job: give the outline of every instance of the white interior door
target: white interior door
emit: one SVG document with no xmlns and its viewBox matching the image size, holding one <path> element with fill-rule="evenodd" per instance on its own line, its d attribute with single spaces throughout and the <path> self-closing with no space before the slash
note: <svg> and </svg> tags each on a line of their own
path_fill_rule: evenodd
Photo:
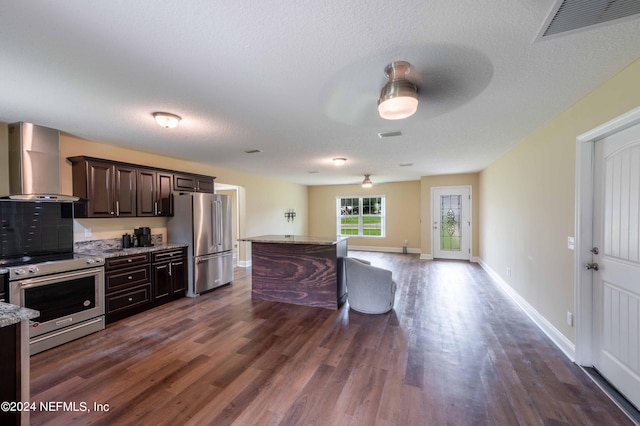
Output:
<svg viewBox="0 0 640 426">
<path fill-rule="evenodd" d="M 593 328 L 595 336 L 594 365 L 604 377 L 633 403 L 636 407 L 640 408 L 640 192 L 640 124 L 595 142 L 595 149 L 593 233 L 594 247 L 593 263 L 587 265 L 593 272 L 593 299 L 594 303 Z"/>
<path fill-rule="evenodd" d="M 432 192 L 432 217 L 433 221 L 432 240 L 434 258 L 470 260 L 470 240 L 471 218 L 470 214 L 471 208 L 471 189 L 468 185 L 461 187 L 433 187 Z"/>
</svg>

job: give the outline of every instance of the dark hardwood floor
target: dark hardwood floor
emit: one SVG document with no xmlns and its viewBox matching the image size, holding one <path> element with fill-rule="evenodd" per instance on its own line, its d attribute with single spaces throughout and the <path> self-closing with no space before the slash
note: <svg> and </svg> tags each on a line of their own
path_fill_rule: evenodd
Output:
<svg viewBox="0 0 640 426">
<path fill-rule="evenodd" d="M 538 425 L 619 425 L 632 424 L 577 366 L 570 362 L 495 285 L 479 265 L 452 261 L 421 261 L 415 255 L 351 252 L 352 256 L 368 259 L 375 265 L 391 269 L 398 284 L 395 309 L 386 315 L 366 315 L 350 311 L 346 305 L 337 311 L 250 299 L 250 270 L 236 269 L 234 283 L 194 299 L 182 299 L 107 326 L 106 330 L 31 357 L 31 400 L 86 403 L 91 412 L 33 412 L 32 424 L 228 425 Z M 93 412 L 93 403 L 108 404 L 108 412 Z"/>
</svg>

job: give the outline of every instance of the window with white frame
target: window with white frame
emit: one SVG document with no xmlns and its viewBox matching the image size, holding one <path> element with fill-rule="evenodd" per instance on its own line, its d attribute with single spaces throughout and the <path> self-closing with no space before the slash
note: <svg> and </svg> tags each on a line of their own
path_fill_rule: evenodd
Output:
<svg viewBox="0 0 640 426">
<path fill-rule="evenodd" d="M 371 196 L 363 197 L 351 196 L 349 197 L 337 197 L 337 234 L 343 236 L 385 237 L 385 196 Z"/>
</svg>

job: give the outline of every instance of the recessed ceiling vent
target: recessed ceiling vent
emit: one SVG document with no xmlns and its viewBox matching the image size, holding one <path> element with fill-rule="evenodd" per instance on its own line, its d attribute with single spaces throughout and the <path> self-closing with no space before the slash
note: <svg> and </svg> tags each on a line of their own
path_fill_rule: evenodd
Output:
<svg viewBox="0 0 640 426">
<path fill-rule="evenodd" d="M 245 153 L 249 154 L 253 154 L 263 152 L 262 150 L 258 149 L 248 149 L 244 151 Z"/>
<path fill-rule="evenodd" d="M 538 39 L 544 39 L 566 33 L 589 28 L 589 29 L 618 21 L 636 18 L 640 17 L 640 1 L 636 0 L 558 0 L 550 15 L 544 25 Z"/>
<path fill-rule="evenodd" d="M 379 132 L 378 134 L 379 138 L 384 138 L 401 136 L 403 132 L 399 131 L 389 131 L 387 132 Z"/>
</svg>

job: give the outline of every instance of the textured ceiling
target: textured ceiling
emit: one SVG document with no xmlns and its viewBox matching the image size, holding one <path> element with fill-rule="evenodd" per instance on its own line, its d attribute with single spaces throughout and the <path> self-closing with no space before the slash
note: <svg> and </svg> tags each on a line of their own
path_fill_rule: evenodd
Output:
<svg viewBox="0 0 640 426">
<path fill-rule="evenodd" d="M 319 2 L 266 1 L 120 0 L 89 2 L 82 0 L 38 1 L 0 1 L 0 122 L 26 121 L 49 126 L 79 137 L 311 185 L 361 182 L 364 173 L 369 173 L 374 183 L 417 179 L 425 175 L 480 171 L 533 131 L 640 57 L 640 19 L 630 20 L 538 42 L 534 41 L 555 5 L 555 0 L 430 1 L 326 0 Z M 419 112 L 404 121 L 385 121 L 377 116 L 376 101 L 385 81 L 384 67 L 394 60 L 407 60 L 415 66 L 420 92 Z M 164 110 L 184 117 L 177 129 L 164 129 L 155 124 L 150 113 Z M 377 132 L 401 130 L 401 137 L 379 139 Z M 332 157 L 347 157 L 347 164 L 339 168 L 331 164 Z M 260 154 L 245 154 L 247 149 L 260 149 Z"/>
</svg>

